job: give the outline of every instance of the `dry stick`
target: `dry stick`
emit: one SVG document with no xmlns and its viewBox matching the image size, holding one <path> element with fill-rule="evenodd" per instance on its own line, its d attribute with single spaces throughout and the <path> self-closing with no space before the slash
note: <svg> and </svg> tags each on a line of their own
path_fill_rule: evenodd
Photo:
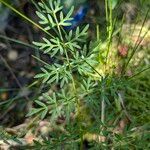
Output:
<svg viewBox="0 0 150 150">
<path fill-rule="evenodd" d="M 126 69 L 131 60 L 139 46 L 143 41 L 147 34 L 148 34 L 149 30 L 146 32 L 145 33 L 142 38 L 136 46 L 135 44 L 135 48 L 134 48 L 132 53 L 129 59 L 125 65 L 124 70 L 123 68 L 122 73 L 123 75 L 126 71 Z"/>
<path fill-rule="evenodd" d="M 131 55 L 128 60 L 126 64 L 125 65 L 125 66 L 122 71 L 122 73 L 123 75 L 126 71 L 126 69 L 131 60 L 139 46 L 144 39 L 147 34 L 149 31 L 149 30 L 146 32 L 145 33 L 140 41 L 139 40 L 141 33 L 143 29 L 143 28 L 148 16 L 150 8 L 149 8 L 144 19 L 143 24 L 142 22 L 142 27 L 141 28 L 136 42 L 135 43 L 135 47 L 134 45 L 133 52 L 132 51 Z"/>
<path fill-rule="evenodd" d="M 0 116 L 0 120 L 5 119 L 6 119 L 6 115 L 16 106 L 14 104 L 12 105 L 7 109 L 5 109 L 5 110 Z M 3 122 L 2 120 L 1 124 Z"/>
<path fill-rule="evenodd" d="M 11 68 L 7 62 L 0 53 L 0 57 L 1 59 L 4 63 L 8 69 L 15 80 L 17 84 L 20 88 L 22 91 L 23 89 L 23 87 L 22 86 L 13 72 Z M 24 96 L 26 100 L 29 100 L 28 96 Z"/>
<path fill-rule="evenodd" d="M 1 54 L 0 57 L 10 72 L 16 81 L 16 82 L 22 91 L 22 89 L 23 89 L 19 81 L 18 80 L 10 67 L 7 62 Z M 4 38 L 6 41 L 9 47 L 10 50 L 11 48 L 11 46 L 9 42 L 9 38 L 6 37 L 6 33 L 4 32 L 5 37 L 4 35 L 5 38 Z M 24 97 L 28 100 L 30 99 L 26 96 Z M 3 36 L 2 35 L 2 37 L 3 37 Z"/>
<path fill-rule="evenodd" d="M 6 38 L 5 39 L 6 43 L 8 46 L 8 50 L 12 49 L 11 45 L 8 39 Z M 6 32 L 5 31 L 1 32 L 3 33 L 5 37 L 6 37 Z M 0 36 L 1 36 L 1 35 L 0 34 Z"/>
<path fill-rule="evenodd" d="M 146 71 L 150 69 L 150 66 L 146 68 L 135 74 L 128 78 L 128 80 L 129 80 L 137 76 Z"/>
<path fill-rule="evenodd" d="M 131 118 L 126 109 L 126 107 L 125 107 L 123 98 L 120 92 L 119 91 L 118 95 L 120 103 L 123 109 L 126 116 L 131 123 Z"/>
<path fill-rule="evenodd" d="M 121 25 L 119 34 L 118 38 L 117 47 L 118 49 L 119 44 L 122 43 L 121 34 L 123 30 L 124 19 L 125 17 L 123 14 L 123 17 L 121 21 Z M 121 40 L 120 41 L 120 39 L 121 39 Z"/>
</svg>

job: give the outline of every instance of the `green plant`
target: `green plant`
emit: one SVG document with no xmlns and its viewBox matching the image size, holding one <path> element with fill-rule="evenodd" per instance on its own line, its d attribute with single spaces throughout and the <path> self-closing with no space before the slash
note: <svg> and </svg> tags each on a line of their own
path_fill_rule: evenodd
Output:
<svg viewBox="0 0 150 150">
<path fill-rule="evenodd" d="M 131 85 L 132 77 L 126 77 L 127 67 L 130 67 L 129 63 L 138 47 L 139 43 L 133 47 L 133 51 L 120 66 L 121 58 L 117 55 L 116 46 L 117 45 L 113 40 L 114 36 L 121 31 L 122 27 L 120 25 L 115 33 L 116 20 L 113 20 L 113 12 L 118 1 L 109 1 L 105 0 L 106 20 L 107 23 L 106 28 L 106 40 L 102 42 L 100 39 L 99 28 L 97 25 L 97 39 L 88 46 L 87 41 L 89 24 L 83 27 L 78 27 L 72 31 L 65 30 L 65 26 L 70 26 L 70 20 L 72 20 L 73 6 L 66 16 L 64 15 L 60 0 L 45 1 L 41 0 L 36 6 L 38 10 L 36 13 L 40 20 L 39 22 L 41 26 L 36 24 L 31 20 L 23 17 L 46 33 L 45 37 L 41 38 L 41 42 L 34 42 L 32 43 L 52 59 L 52 64 L 48 64 L 40 59 L 44 66 L 41 68 L 41 72 L 34 77 L 44 83 L 43 86 L 42 95 L 34 101 L 34 108 L 28 113 L 27 117 L 37 116 L 39 120 L 48 119 L 53 130 L 45 137 L 42 137 L 42 140 L 36 140 L 33 146 L 29 147 L 35 149 L 83 149 L 85 141 L 88 141 L 92 149 L 108 149 L 110 148 L 125 149 L 129 147 L 133 148 L 132 143 L 139 141 L 142 137 L 142 130 L 137 130 L 129 126 L 129 130 L 124 127 L 132 120 L 127 108 L 126 110 L 124 96 L 129 99 L 128 95 L 126 96 L 125 90 L 132 97 L 134 91 L 133 89 L 136 84 Z M 135 102 L 128 102 L 129 108 L 133 108 L 130 105 L 140 101 L 136 98 L 140 95 L 136 94 Z M 138 106 L 132 109 L 133 115 L 138 108 L 144 109 Z M 122 73 L 116 71 L 121 65 Z M 147 139 L 147 133 L 143 140 Z M 145 109 L 146 107 L 143 101 L 144 107 Z"/>
<path fill-rule="evenodd" d="M 82 28 L 78 27 L 74 30 L 68 31 L 64 30 L 64 27 L 70 25 L 71 16 L 73 11 L 73 7 L 65 17 L 62 11 L 62 7 L 59 0 L 55 1 L 42 2 L 39 3 L 39 9 L 36 13 L 42 21 L 38 22 L 43 25 L 45 30 L 48 31 L 53 30 L 54 34 L 49 35 L 43 38 L 43 42 L 33 42 L 33 44 L 37 46 L 46 54 L 50 55 L 51 58 L 55 58 L 54 64 L 46 64 L 42 69 L 41 67 L 42 73 L 36 74 L 35 78 L 40 78 L 46 86 L 50 88 L 54 86 L 54 90 L 49 93 L 47 90 L 43 95 L 42 100 L 37 100 L 35 101 L 37 108 L 32 109 L 27 116 L 38 114 L 43 120 L 46 116 L 50 120 L 51 124 L 55 125 L 59 118 L 63 117 L 65 125 L 64 128 L 65 132 L 62 134 L 61 143 L 66 148 L 72 143 L 74 146 L 79 143 L 81 150 L 83 147 L 83 141 L 87 139 L 87 140 L 92 139 L 96 142 L 97 140 L 93 138 L 95 133 L 97 139 L 99 136 L 105 137 L 105 134 L 109 134 L 108 131 L 103 129 L 108 122 L 115 119 L 110 117 L 107 115 L 106 106 L 108 110 L 112 108 L 114 110 L 113 106 L 115 103 L 118 108 L 115 113 L 121 111 L 121 103 L 118 99 L 118 94 L 124 85 L 123 76 L 122 78 L 116 77 L 114 73 L 113 68 L 114 67 L 109 59 L 111 57 L 109 53 L 111 47 L 113 30 L 114 23 L 112 21 L 112 11 L 110 2 L 108 7 L 110 11 L 106 13 L 106 17 L 109 24 L 107 29 L 108 35 L 108 40 L 106 43 L 105 51 L 99 55 L 103 55 L 103 59 L 97 57 L 99 52 L 99 44 L 95 48 L 90 47 L 89 52 L 86 43 L 86 39 L 87 35 L 88 25 Z M 95 69 L 97 65 L 103 67 L 101 75 L 99 70 Z M 54 145 L 55 141 L 59 137 L 55 137 L 51 144 Z M 71 142 L 68 143 L 68 135 Z M 72 130 L 77 131 L 72 134 Z M 57 142 L 57 147 L 61 147 Z M 103 144 L 100 146 L 106 146 Z M 103 142 L 106 143 L 105 139 Z M 100 143 L 103 141 L 99 141 Z"/>
</svg>

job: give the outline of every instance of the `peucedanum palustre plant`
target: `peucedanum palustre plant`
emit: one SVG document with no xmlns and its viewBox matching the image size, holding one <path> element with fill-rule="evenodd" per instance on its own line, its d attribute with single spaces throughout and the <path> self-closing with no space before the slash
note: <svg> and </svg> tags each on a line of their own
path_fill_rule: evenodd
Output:
<svg viewBox="0 0 150 150">
<path fill-rule="evenodd" d="M 61 5 L 60 0 L 53 0 L 51 1 L 42 1 L 38 3 L 38 10 L 36 13 L 40 19 L 39 23 L 44 27 L 45 33 L 49 33 L 43 38 L 41 42 L 33 42 L 38 48 L 46 54 L 50 56 L 54 60 L 52 64 L 43 63 L 46 64 L 41 69 L 42 72 L 36 75 L 35 78 L 42 79 L 43 83 L 49 91 L 42 93 L 42 98 L 35 101 L 37 108 L 33 108 L 29 113 L 28 116 L 31 116 L 37 114 L 43 119 L 46 117 L 50 119 L 51 124 L 55 125 L 57 121 L 60 117 L 64 117 L 64 128 L 65 132 L 60 135 L 55 137 L 57 141 L 62 140 L 62 143 L 67 146 L 73 144 L 74 146 L 80 144 L 81 150 L 85 139 L 94 141 L 105 142 L 105 140 L 100 141 L 98 140 L 101 135 L 104 140 L 105 138 L 104 134 L 109 134 L 104 130 L 105 118 L 107 121 L 111 118 L 106 119 L 106 114 L 105 110 L 106 104 L 110 107 L 111 102 L 113 106 L 115 103 L 119 112 L 121 109 L 121 104 L 118 98 L 118 90 L 121 89 L 123 82 L 120 78 L 118 79 L 114 77 L 112 69 L 114 66 L 107 67 L 106 63 L 108 62 L 111 64 L 109 60 L 107 60 L 109 57 L 109 53 L 111 45 L 112 24 L 111 20 L 108 29 L 108 38 L 106 46 L 106 52 L 103 53 L 104 56 L 103 61 L 99 56 L 99 45 L 97 48 L 87 47 L 86 42 L 88 32 L 89 24 L 84 27 L 78 27 L 75 29 L 69 31 L 64 28 L 70 26 L 72 18 L 73 6 L 66 16 L 63 13 L 63 8 Z M 100 72 L 97 68 L 97 66 L 102 66 L 103 69 Z M 110 75 L 108 74 L 111 67 Z M 54 86 L 53 90 L 49 90 Z M 61 147 L 58 143 L 57 147 Z M 54 145 L 53 140 L 51 145 Z M 111 18 L 112 16 L 111 11 L 110 16 Z M 111 100 L 108 98 L 112 96 Z M 59 136 L 62 138 L 60 140 Z"/>
<path fill-rule="evenodd" d="M 61 5 L 60 0 L 53 0 L 51 1 L 42 1 L 38 3 L 38 10 L 36 13 L 40 20 L 39 22 L 44 28 L 46 35 L 40 42 L 32 42 L 42 51 L 51 57 L 49 58 L 54 60 L 52 64 L 43 63 L 46 64 L 41 69 L 42 72 L 36 75 L 35 78 L 42 79 L 44 86 L 49 89 L 43 93 L 39 100 L 35 101 L 37 107 L 32 109 L 27 116 L 38 115 L 42 118 L 41 119 L 48 118 L 52 125 L 56 124 L 59 118 L 63 117 L 64 121 L 64 132 L 52 138 L 50 146 L 56 146 L 60 149 L 62 145 L 67 148 L 72 145 L 74 149 L 79 143 L 81 150 L 83 147 L 83 141 L 86 140 L 97 142 L 101 145 L 101 142 L 106 143 L 102 146 L 105 146 L 107 141 L 106 138 L 110 131 L 104 130 L 105 126 L 105 122 L 109 122 L 115 120 L 106 110 L 106 105 L 108 106 L 108 110 L 115 105 L 116 109 L 114 112 L 118 113 L 121 109 L 121 103 L 119 97 L 118 99 L 119 92 L 124 84 L 123 79 L 115 77 L 113 72 L 114 64 L 112 65 L 109 53 L 111 46 L 111 36 L 113 29 L 112 16 L 112 12 L 109 13 L 111 19 L 108 28 L 108 39 L 105 47 L 106 51 L 102 54 L 99 51 L 99 44 L 96 48 L 88 47 L 86 44 L 88 33 L 89 24 L 84 27 L 78 27 L 75 29 L 69 31 L 64 28 L 70 26 L 72 18 L 73 6 L 66 16 L 63 13 L 63 8 Z M 101 70 L 97 69 L 99 65 L 102 69 Z M 103 58 L 98 56 L 103 55 Z M 57 141 L 57 144 L 54 142 Z M 52 91 L 52 87 L 54 87 Z"/>
<path fill-rule="evenodd" d="M 36 5 L 38 10 L 36 13 L 40 20 L 39 22 L 41 26 L 37 24 L 16 10 L 4 1 L 0 0 L 4 4 L 21 16 L 40 29 L 46 34 L 40 42 L 33 42 L 33 44 L 39 48 L 45 54 L 49 55 L 52 61 L 52 65 L 42 61 L 45 65 L 41 68 L 41 72 L 34 77 L 37 79 L 42 80 L 44 88 L 42 91 L 42 95 L 35 102 L 35 107 L 29 112 L 28 116 L 36 115 L 43 119 L 49 120 L 51 126 L 55 126 L 61 120 L 61 130 L 57 129 L 58 131 L 55 130 L 50 132 L 50 137 L 43 138 L 43 141 L 35 141 L 36 149 L 79 149 L 83 149 L 83 142 L 86 140 L 92 144 L 95 149 L 101 149 L 105 147 L 119 147 L 127 144 L 130 140 L 131 134 L 127 134 L 128 140 L 120 135 L 117 135 L 115 131 L 119 120 L 128 114 L 124 109 L 124 101 L 121 93 L 122 88 L 129 82 L 124 77 L 117 75 L 115 70 L 118 65 L 119 61 L 116 56 L 116 51 L 112 51 L 114 45 L 112 40 L 115 22 L 113 18 L 112 10 L 117 1 L 112 4 L 112 1 L 105 0 L 107 29 L 107 37 L 106 41 L 102 43 L 98 34 L 97 37 L 97 41 L 89 46 L 87 46 L 88 29 L 89 25 L 82 27 L 78 27 L 72 30 L 66 30 L 66 27 L 71 26 L 72 15 L 74 8 L 72 7 L 68 13 L 69 14 L 64 15 L 60 0 L 48 0 L 46 1 L 42 0 Z"/>
</svg>

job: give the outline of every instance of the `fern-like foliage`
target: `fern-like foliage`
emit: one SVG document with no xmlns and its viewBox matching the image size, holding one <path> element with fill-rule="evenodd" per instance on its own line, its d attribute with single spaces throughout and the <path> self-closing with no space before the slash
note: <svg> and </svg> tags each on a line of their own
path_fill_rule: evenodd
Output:
<svg viewBox="0 0 150 150">
<path fill-rule="evenodd" d="M 60 83 L 60 86 L 63 87 L 63 85 L 67 84 L 72 80 L 72 72 L 75 71 L 86 74 L 88 71 L 93 69 L 87 64 L 91 63 L 92 66 L 94 62 L 95 63 L 90 57 L 82 55 L 83 52 L 79 52 L 80 49 L 82 51 L 85 40 L 87 36 L 87 31 L 89 27 L 89 25 L 87 25 L 81 29 L 77 26 L 76 30 L 66 31 L 64 29 L 65 26 L 69 26 L 71 25 L 69 21 L 72 19 L 71 16 L 73 12 L 73 6 L 66 16 L 64 15 L 62 10 L 63 8 L 60 4 L 60 0 L 50 0 L 52 1 L 43 2 L 43 1 L 39 3 L 39 6 L 41 11 L 37 11 L 36 13 L 39 17 L 40 19 L 39 23 L 43 25 L 44 25 L 46 30 L 52 30 L 57 33 L 51 37 L 44 37 L 42 38 L 43 42 L 33 42 L 34 46 L 35 45 L 45 53 L 50 55 L 50 57 L 54 57 L 58 59 L 58 57 L 60 57 L 60 61 L 63 61 L 63 64 L 59 65 L 61 64 L 56 63 L 52 65 L 46 66 L 40 70 L 43 72 L 35 76 L 35 78 L 41 78 L 43 79 L 43 83 L 47 83 L 50 84 L 55 82 L 56 83 Z"/>
<path fill-rule="evenodd" d="M 44 53 L 50 55 L 50 57 L 53 57 L 57 59 L 57 61 L 59 61 L 62 63 L 56 63 L 47 65 L 40 69 L 43 72 L 38 74 L 34 77 L 43 79 L 43 83 L 51 85 L 54 83 L 54 84 L 58 84 L 62 88 L 67 85 L 71 84 L 77 88 L 76 85 L 73 72 L 77 74 L 83 75 L 83 77 L 91 72 L 93 72 L 92 67 L 96 62 L 92 57 L 85 54 L 84 55 L 84 51 L 86 51 L 84 43 L 85 43 L 87 37 L 89 25 L 87 25 L 81 29 L 78 27 L 74 30 L 67 31 L 63 28 L 66 26 L 71 26 L 70 21 L 72 18 L 71 16 L 73 12 L 73 6 L 71 9 L 68 13 L 67 15 L 64 15 L 62 10 L 63 8 L 61 4 L 60 0 L 50 0 L 45 2 L 43 1 L 38 3 L 39 5 L 40 11 L 37 11 L 36 13 L 40 19 L 39 23 L 43 25 L 43 27 L 44 25 L 46 30 L 53 30 L 54 34 L 50 37 L 43 37 L 42 40 L 44 42 L 33 42 L 33 44 L 37 46 Z M 71 88 L 74 90 L 77 90 L 75 89 Z"/>
<path fill-rule="evenodd" d="M 78 125 L 75 127 L 78 133 L 79 141 L 81 140 L 80 135 L 80 129 L 90 124 L 90 115 L 89 113 L 93 111 L 96 115 L 100 111 L 95 111 L 93 107 L 100 105 L 99 101 L 95 101 L 99 99 L 99 93 L 101 93 L 101 89 L 98 88 L 99 84 L 91 75 L 97 71 L 93 67 L 98 63 L 95 58 L 95 51 L 91 51 L 87 50 L 86 41 L 87 38 L 89 25 L 82 27 L 77 27 L 76 29 L 68 31 L 63 27 L 67 26 L 71 26 L 70 21 L 72 18 L 73 8 L 69 11 L 67 15 L 63 15 L 63 8 L 61 5 L 60 0 L 48 0 L 46 2 L 42 0 L 39 4 L 40 9 L 36 13 L 40 19 L 39 23 L 45 27 L 45 30 L 49 31 L 50 35 L 42 37 L 42 42 L 33 42 L 33 44 L 39 48 L 44 54 L 48 54 L 53 60 L 57 60 L 52 64 L 48 64 L 41 68 L 41 72 L 34 77 L 37 79 L 42 79 L 44 85 L 48 87 L 57 86 L 50 94 L 47 91 L 42 94 L 42 98 L 35 101 L 37 107 L 33 109 L 29 112 L 28 116 L 39 114 L 43 120 L 47 116 L 49 117 L 51 122 L 54 123 L 58 118 L 63 116 L 68 124 L 66 125 L 69 126 L 71 120 Z M 86 107 L 82 107 L 83 104 Z M 84 112 L 86 114 L 80 114 Z M 101 76 L 98 77 L 101 78 Z"/>
</svg>

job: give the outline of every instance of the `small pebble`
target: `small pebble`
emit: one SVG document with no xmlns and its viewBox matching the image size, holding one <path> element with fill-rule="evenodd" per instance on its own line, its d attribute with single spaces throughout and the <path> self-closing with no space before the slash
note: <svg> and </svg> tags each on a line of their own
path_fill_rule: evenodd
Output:
<svg viewBox="0 0 150 150">
<path fill-rule="evenodd" d="M 15 50 L 11 50 L 9 51 L 7 56 L 10 61 L 13 61 L 17 60 L 18 56 L 18 52 Z"/>
<path fill-rule="evenodd" d="M 4 92 L 6 93 L 2 93 L 0 97 L 1 97 L 2 100 L 7 100 L 8 98 L 8 93 Z"/>
</svg>

